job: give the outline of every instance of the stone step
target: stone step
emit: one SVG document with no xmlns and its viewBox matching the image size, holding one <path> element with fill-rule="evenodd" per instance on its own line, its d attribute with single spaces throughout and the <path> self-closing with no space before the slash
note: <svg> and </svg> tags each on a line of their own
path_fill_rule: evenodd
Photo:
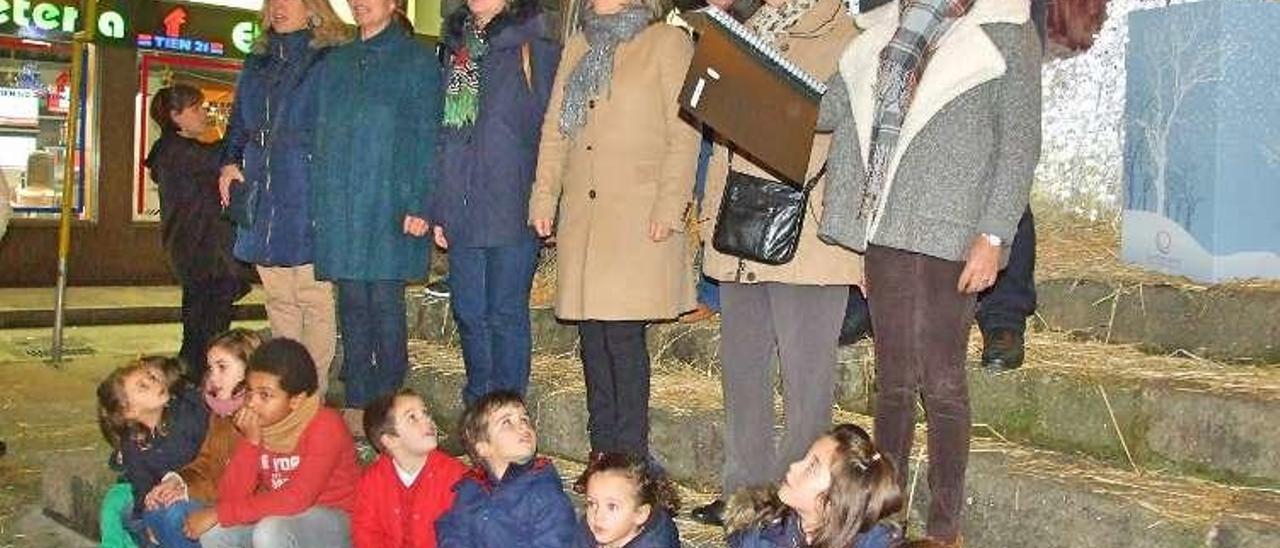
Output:
<svg viewBox="0 0 1280 548">
<path fill-rule="evenodd" d="M 1105 279 L 1056 278 L 1037 281 L 1038 317 L 1053 330 L 1081 331 L 1100 341 L 1119 343 L 1134 343 L 1145 349 L 1159 353 L 1187 352 L 1201 356 L 1236 361 L 1260 363 L 1280 363 L 1280 294 L 1274 283 L 1253 284 L 1237 283 L 1206 287 L 1189 284 L 1128 282 Z"/>
<path fill-rule="evenodd" d="M 994 439 L 975 439 L 968 478 L 969 494 L 965 532 L 969 547 L 1041 546 L 1142 547 L 1196 546 L 1229 547 L 1277 546 L 1280 541 L 1280 495 L 1267 490 L 1234 487 L 1159 471 L 1136 472 L 1083 457 L 1030 448 Z M 651 416 L 651 439 L 654 452 L 674 478 L 703 491 L 714 491 L 718 480 L 722 456 L 721 433 L 723 418 L 717 378 L 703 370 L 662 363 L 654 375 Z M 578 459 L 588 452 L 585 405 L 580 366 L 573 357 L 537 355 L 528 400 L 538 426 L 540 449 L 546 453 Z M 414 367 L 407 382 L 425 395 L 434 415 L 442 424 L 454 424 L 461 413 L 460 394 L 465 376 L 457 348 L 417 341 L 410 344 Z M 913 506 L 912 520 L 919 521 L 919 510 L 927 505 L 921 488 Z M 838 418 L 866 424 L 867 417 L 841 410 Z"/>
<path fill-rule="evenodd" d="M 1280 424 L 1280 367 L 1226 365 L 1187 354 L 1177 357 L 1150 355 L 1130 345 L 1106 344 L 1070 334 L 1051 332 L 1029 332 L 1026 366 L 1014 372 L 992 375 L 972 366 L 969 372 L 974 421 L 985 425 L 997 437 L 1054 450 L 1080 452 L 1124 465 L 1146 469 L 1169 469 L 1215 480 L 1263 487 L 1280 487 L 1280 436 L 1273 435 L 1274 424 Z M 676 323 L 656 324 L 650 328 L 649 347 L 656 361 L 679 361 L 712 377 L 718 374 L 718 322 L 711 321 L 690 325 Z M 874 363 L 869 341 L 840 350 L 837 374 L 837 399 L 844 409 L 870 414 Z M 549 308 L 532 309 L 534 352 L 548 356 L 576 356 L 576 328 L 557 321 Z M 411 312 L 411 334 L 422 340 L 448 344 L 456 342 L 456 330 L 448 313 L 448 300 L 417 301 Z M 970 350 L 970 363 L 976 365 L 981 346 L 975 331 Z"/>
</svg>

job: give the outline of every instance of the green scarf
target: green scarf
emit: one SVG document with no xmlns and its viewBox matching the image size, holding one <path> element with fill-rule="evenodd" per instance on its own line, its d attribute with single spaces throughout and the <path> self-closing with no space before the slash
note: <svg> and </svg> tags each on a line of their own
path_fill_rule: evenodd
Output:
<svg viewBox="0 0 1280 548">
<path fill-rule="evenodd" d="M 479 63 L 487 51 L 488 46 L 482 29 L 476 27 L 473 16 L 469 14 L 464 23 L 463 32 L 464 46 L 453 54 L 449 79 L 445 93 L 443 123 L 446 127 L 459 128 L 474 124 L 478 116 L 480 88 L 480 80 Z"/>
</svg>

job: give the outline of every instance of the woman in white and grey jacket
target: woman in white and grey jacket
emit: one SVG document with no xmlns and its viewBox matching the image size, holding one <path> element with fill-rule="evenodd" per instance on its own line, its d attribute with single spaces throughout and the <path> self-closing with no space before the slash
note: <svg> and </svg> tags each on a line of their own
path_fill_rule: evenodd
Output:
<svg viewBox="0 0 1280 548">
<path fill-rule="evenodd" d="M 895 460 L 901 484 L 905 485 L 907 458 L 911 450 L 916 396 L 922 393 L 929 427 L 929 484 L 932 488 L 927 534 L 941 545 L 958 544 L 971 423 L 964 361 L 976 293 L 990 286 L 1006 261 L 1016 225 L 1026 205 L 1040 149 L 1040 47 L 1027 0 L 976 0 L 937 40 L 911 97 L 879 185 L 873 183 L 867 169 L 877 111 L 877 82 L 883 49 L 900 30 L 899 3 L 893 2 L 860 15 L 856 22 L 864 30 L 845 52 L 822 104 L 819 129 L 834 132 L 820 234 L 821 239 L 864 252 L 877 358 L 875 437 L 879 446 Z"/>
</svg>

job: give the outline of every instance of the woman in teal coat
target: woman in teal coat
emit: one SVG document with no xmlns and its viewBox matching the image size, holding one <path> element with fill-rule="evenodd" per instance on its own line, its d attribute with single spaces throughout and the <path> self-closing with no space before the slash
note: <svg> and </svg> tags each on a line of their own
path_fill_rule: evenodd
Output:
<svg viewBox="0 0 1280 548">
<path fill-rule="evenodd" d="M 431 51 L 412 37 L 412 30 L 395 0 L 350 0 L 360 38 L 334 50 L 324 61 L 312 178 L 312 216 L 315 234 L 315 268 L 318 277 L 336 282 L 344 359 L 343 370 L 348 424 L 360 424 L 357 411 L 378 395 L 399 388 L 408 365 L 404 291 L 406 281 L 424 278 L 429 256 L 425 211 L 427 195 L 434 181 L 436 131 L 440 119 L 438 62 Z"/>
</svg>

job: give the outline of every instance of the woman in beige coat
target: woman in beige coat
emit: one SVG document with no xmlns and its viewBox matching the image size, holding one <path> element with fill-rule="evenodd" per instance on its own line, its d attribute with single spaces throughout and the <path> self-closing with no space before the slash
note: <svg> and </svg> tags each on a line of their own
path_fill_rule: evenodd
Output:
<svg viewBox="0 0 1280 548">
<path fill-rule="evenodd" d="M 704 249 L 704 274 L 720 282 L 722 318 L 720 349 L 726 417 L 722 487 L 725 498 L 740 488 L 765 484 L 781 476 L 787 465 L 805 454 L 810 444 L 830 427 L 837 341 L 850 286 L 861 284 L 862 264 L 860 256 L 846 249 L 824 243 L 816 237 L 826 183 L 823 177 L 812 190 L 795 258 L 784 265 L 770 266 L 722 254 L 709 245 Z M 791 61 L 821 81 L 836 73 L 836 60 L 857 31 L 841 0 L 765 0 L 765 5 L 744 23 Z M 703 241 L 710 242 L 729 171 L 769 180 L 778 179 L 725 146 L 717 144 L 709 167 L 704 205 Z M 775 441 L 774 380 L 772 362 L 779 358 L 785 409 L 785 427 Z M 830 135 L 817 135 L 813 145 L 808 176 L 817 176 L 826 158 Z M 695 519 L 719 525 L 724 504 L 718 501 L 693 511 Z"/>
<path fill-rule="evenodd" d="M 645 343 L 646 321 L 672 318 L 694 307 L 693 284 L 688 272 L 684 218 L 690 199 L 700 134 L 679 118 L 677 97 L 692 54 L 692 45 L 684 31 L 658 22 L 662 14 L 659 0 L 585 0 L 566 16 L 571 35 L 566 42 L 544 124 L 535 182 L 530 201 L 530 222 L 542 238 L 557 232 L 557 317 L 577 322 L 587 387 L 591 452 L 622 452 L 648 456 L 649 358 Z"/>
</svg>

